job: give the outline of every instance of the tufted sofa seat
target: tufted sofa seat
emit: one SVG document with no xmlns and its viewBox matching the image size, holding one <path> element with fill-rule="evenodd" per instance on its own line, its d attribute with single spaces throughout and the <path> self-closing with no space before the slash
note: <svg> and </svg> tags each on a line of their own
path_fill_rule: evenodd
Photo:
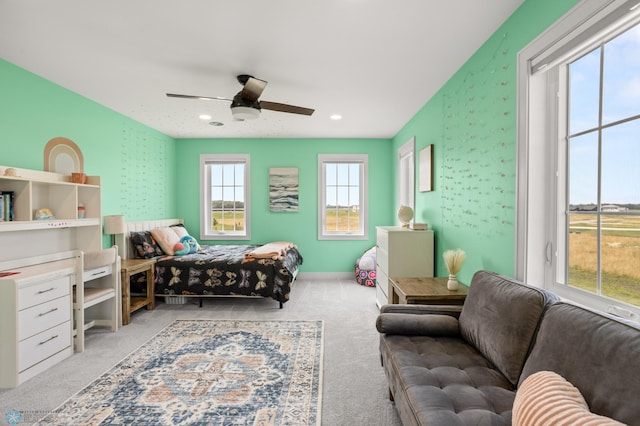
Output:
<svg viewBox="0 0 640 426">
<path fill-rule="evenodd" d="M 533 345 L 542 317 L 549 306 L 559 299 L 553 294 L 487 271 L 479 271 L 474 275 L 466 301 L 462 307 L 445 306 L 387 305 L 382 307 L 376 326 L 381 335 L 380 342 L 381 359 L 389 384 L 390 396 L 395 402 L 397 410 L 404 425 L 511 425 L 512 409 L 516 390 L 524 365 Z"/>
</svg>

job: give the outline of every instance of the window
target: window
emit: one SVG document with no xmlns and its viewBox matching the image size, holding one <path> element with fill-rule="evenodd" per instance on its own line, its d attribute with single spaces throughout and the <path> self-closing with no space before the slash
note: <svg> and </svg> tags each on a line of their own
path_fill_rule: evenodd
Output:
<svg viewBox="0 0 640 426">
<path fill-rule="evenodd" d="M 234 155 L 220 154 L 203 154 L 200 158 L 201 184 L 201 239 L 210 240 L 250 240 L 249 192 L 249 172 L 250 168 L 249 155 L 245 154 Z"/>
<path fill-rule="evenodd" d="M 640 68 L 640 12 L 634 2 L 616 0 L 602 1 L 585 0 L 520 54 L 520 118 L 526 125 L 519 128 L 517 262 L 516 267 L 518 278 L 541 283 L 565 297 L 624 317 L 637 319 L 640 314 L 640 169 Z"/>
<path fill-rule="evenodd" d="M 318 156 L 319 183 L 318 198 L 319 210 L 318 239 L 322 240 L 335 239 L 367 239 L 367 192 L 366 187 L 368 158 L 366 154 L 354 154 L 332 155 L 322 154 Z"/>
</svg>

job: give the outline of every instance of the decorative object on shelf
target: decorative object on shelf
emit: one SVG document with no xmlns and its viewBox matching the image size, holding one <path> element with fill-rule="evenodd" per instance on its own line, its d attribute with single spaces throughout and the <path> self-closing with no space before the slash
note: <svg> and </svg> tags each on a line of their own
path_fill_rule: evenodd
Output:
<svg viewBox="0 0 640 426">
<path fill-rule="evenodd" d="M 35 216 L 34 215 L 35 220 L 55 220 L 56 218 L 52 211 L 48 208 L 41 208 L 36 211 Z"/>
<path fill-rule="evenodd" d="M 11 167 L 12 168 L 7 168 L 4 173 L 4 176 L 14 177 L 18 177 L 16 169 Z"/>
<path fill-rule="evenodd" d="M 112 235 L 112 245 L 115 245 L 115 235 L 123 234 L 126 232 L 126 228 L 125 219 L 124 215 L 109 215 L 104 217 L 104 233 Z"/>
<path fill-rule="evenodd" d="M 449 278 L 447 284 L 447 288 L 450 290 L 457 290 L 459 284 L 456 278 L 457 273 L 459 272 L 466 258 L 466 254 L 463 250 L 459 249 L 449 250 L 444 252 L 443 256 L 445 264 L 449 273 Z"/>
<path fill-rule="evenodd" d="M 86 209 L 83 204 L 79 204 L 77 208 L 77 215 L 78 219 L 84 219 L 86 214 Z"/>
<path fill-rule="evenodd" d="M 419 153 L 419 188 L 420 192 L 432 191 L 433 189 L 432 185 L 433 153 L 433 143 L 423 148 Z"/>
<path fill-rule="evenodd" d="M 408 228 L 410 222 L 413 218 L 414 214 L 413 209 L 410 207 L 405 205 L 401 205 L 398 210 L 397 214 L 398 218 L 402 224 L 403 227 Z"/>
<path fill-rule="evenodd" d="M 44 171 L 60 173 L 69 175 L 74 172 L 79 173 L 84 173 L 84 163 L 83 156 L 78 146 L 72 140 L 62 137 L 56 137 L 47 142 L 44 151 Z"/>
<path fill-rule="evenodd" d="M 74 183 L 81 184 L 85 184 L 87 178 L 85 173 L 78 173 L 74 172 L 72 173 L 71 174 L 71 181 Z"/>
</svg>

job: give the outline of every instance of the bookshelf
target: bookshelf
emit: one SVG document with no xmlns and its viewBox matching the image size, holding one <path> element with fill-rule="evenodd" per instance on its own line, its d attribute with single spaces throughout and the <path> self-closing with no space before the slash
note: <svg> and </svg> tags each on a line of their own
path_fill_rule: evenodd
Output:
<svg viewBox="0 0 640 426">
<path fill-rule="evenodd" d="M 3 250 L 0 254 L 0 262 L 69 250 L 94 251 L 102 248 L 101 191 L 100 176 L 88 176 L 85 184 L 71 183 L 71 176 L 65 174 L 0 166 L 0 192 L 13 192 L 14 221 L 0 221 L 0 244 L 9 250 Z M 56 219 L 39 220 L 35 218 L 36 210 L 45 208 L 50 208 Z M 85 214 L 81 219 L 78 213 L 78 205 L 84 206 Z M 10 168 L 16 176 L 6 176 L 5 171 Z"/>
</svg>

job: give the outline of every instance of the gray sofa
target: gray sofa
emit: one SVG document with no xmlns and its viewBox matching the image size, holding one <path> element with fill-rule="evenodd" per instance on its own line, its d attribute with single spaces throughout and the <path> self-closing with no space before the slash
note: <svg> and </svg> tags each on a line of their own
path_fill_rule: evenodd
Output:
<svg viewBox="0 0 640 426">
<path fill-rule="evenodd" d="M 511 425 L 513 407 L 517 389 L 528 376 L 540 371 L 555 371 L 579 390 L 592 412 L 632 425 L 640 425 L 640 325 L 560 301 L 554 294 L 487 271 L 479 271 L 473 277 L 467 298 L 462 307 L 426 305 L 384 305 L 375 325 L 380 333 L 380 349 L 382 364 L 388 380 L 390 396 L 404 425 Z"/>
</svg>

